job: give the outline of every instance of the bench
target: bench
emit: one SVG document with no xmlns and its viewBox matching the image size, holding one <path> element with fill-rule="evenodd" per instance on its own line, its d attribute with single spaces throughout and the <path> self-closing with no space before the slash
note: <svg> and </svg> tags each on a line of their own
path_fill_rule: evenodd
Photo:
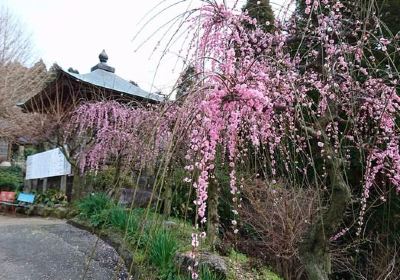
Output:
<svg viewBox="0 0 400 280">
<path fill-rule="evenodd" d="M 15 199 L 15 192 L 8 192 L 2 191 L 4 192 L 0 192 L 0 204 L 2 205 L 11 206 L 15 211 L 15 206 L 18 205 L 14 203 Z"/>
<path fill-rule="evenodd" d="M 30 193 L 26 193 L 20 192 L 17 199 L 18 203 L 17 207 L 28 207 L 32 204 L 33 204 L 35 197 L 35 195 Z"/>
<path fill-rule="evenodd" d="M 15 212 L 15 207 L 27 207 L 34 202 L 35 196 L 34 194 L 20 192 L 17 198 L 17 203 L 15 203 L 15 192 L 0 192 L 0 204 L 2 205 L 11 206 L 14 212 Z"/>
</svg>

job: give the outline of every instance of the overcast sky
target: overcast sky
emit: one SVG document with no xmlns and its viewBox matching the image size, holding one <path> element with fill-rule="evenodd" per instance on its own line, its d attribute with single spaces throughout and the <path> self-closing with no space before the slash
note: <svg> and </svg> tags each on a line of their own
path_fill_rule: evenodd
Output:
<svg viewBox="0 0 400 280">
<path fill-rule="evenodd" d="M 116 68 L 116 73 L 125 79 L 135 81 L 144 89 L 150 91 L 162 91 L 167 94 L 182 68 L 182 64 L 177 63 L 177 53 L 178 48 L 172 49 L 162 62 L 155 77 L 156 70 L 160 60 L 161 51 L 151 54 L 163 32 L 157 34 L 139 50 L 135 51 L 145 40 L 145 38 L 174 16 L 186 10 L 189 4 L 193 6 L 198 5 L 199 0 L 188 0 L 176 6 L 161 14 L 145 28 L 141 36 L 132 41 L 135 35 L 146 20 L 166 6 L 179 1 L 175 0 L 0 0 L 0 6 L 8 7 L 23 23 L 32 37 L 36 59 L 42 58 L 48 67 L 55 63 L 66 69 L 72 67 L 82 73 L 88 73 L 91 67 L 98 63 L 98 55 L 104 48 L 109 56 L 108 64 Z M 275 0 L 276 4 L 281 6 L 286 0 Z M 161 4 L 158 8 L 154 9 L 157 4 Z M 240 6 L 246 1 L 242 0 Z"/>
</svg>

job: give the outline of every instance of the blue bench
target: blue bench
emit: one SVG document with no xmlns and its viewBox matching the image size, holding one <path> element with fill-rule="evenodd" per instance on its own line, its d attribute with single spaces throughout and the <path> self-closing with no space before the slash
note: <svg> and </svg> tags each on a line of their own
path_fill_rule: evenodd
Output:
<svg viewBox="0 0 400 280">
<path fill-rule="evenodd" d="M 33 204 L 35 197 L 35 195 L 31 193 L 26 193 L 20 192 L 17 198 L 18 205 L 17 203 L 18 208 L 19 207 L 28 207 L 32 204 Z"/>
</svg>

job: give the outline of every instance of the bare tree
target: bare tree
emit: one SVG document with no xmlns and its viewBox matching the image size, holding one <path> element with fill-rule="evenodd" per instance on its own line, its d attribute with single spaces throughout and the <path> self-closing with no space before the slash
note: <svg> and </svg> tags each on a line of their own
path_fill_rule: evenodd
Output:
<svg viewBox="0 0 400 280">
<path fill-rule="evenodd" d="M 35 94 L 42 86 L 47 76 L 47 72 L 44 64 L 41 60 L 29 68 L 27 65 L 32 59 L 32 46 L 30 36 L 24 29 L 20 21 L 5 8 L 0 8 L 0 137 L 5 137 L 11 139 L 22 135 L 20 134 L 28 135 L 37 131 L 37 125 L 41 116 L 22 113 L 17 104 L 23 102 Z"/>
<path fill-rule="evenodd" d="M 31 57 L 32 50 L 32 46 L 30 36 L 25 30 L 21 23 L 8 9 L 3 7 L 4 8 L 0 8 L 0 65 L 7 64 L 11 62 L 17 62 L 24 63 L 28 62 Z"/>
</svg>

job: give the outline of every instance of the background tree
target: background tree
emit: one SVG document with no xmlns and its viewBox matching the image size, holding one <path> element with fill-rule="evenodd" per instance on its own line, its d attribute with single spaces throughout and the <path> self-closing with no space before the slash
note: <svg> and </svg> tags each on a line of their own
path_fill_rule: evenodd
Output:
<svg viewBox="0 0 400 280">
<path fill-rule="evenodd" d="M 381 21 L 385 24 L 392 34 L 390 35 L 394 36 L 400 32 L 400 19 L 399 15 L 400 11 L 400 1 L 398 0 L 377 0 L 376 3 L 378 13 L 377 13 Z"/>
<path fill-rule="evenodd" d="M 194 65 L 190 65 L 185 68 L 180 77 L 176 89 L 176 99 L 178 100 L 182 98 L 185 95 L 190 92 L 191 88 L 194 86 L 196 77 L 195 68 L 192 66 Z"/>
<path fill-rule="evenodd" d="M 269 0 L 247 0 L 247 1 L 243 8 L 244 11 L 248 11 L 249 16 L 253 18 L 257 19 L 257 22 L 263 30 L 269 32 L 273 30 L 274 26 L 275 17 Z"/>
<path fill-rule="evenodd" d="M 0 137 L 6 137 L 11 139 L 21 135 L 28 136 L 38 135 L 39 131 L 39 120 L 43 120 L 43 116 L 34 115 L 22 113 L 20 108 L 16 105 L 26 100 L 35 94 L 43 85 L 47 77 L 47 73 L 45 65 L 41 60 L 30 67 L 28 65 L 32 60 L 32 46 L 29 35 L 15 16 L 14 16 L 5 8 L 1 8 L 0 11 L 0 128 Z"/>
<path fill-rule="evenodd" d="M 32 58 L 32 46 L 30 36 L 26 31 L 20 21 L 6 8 L 2 7 L 0 10 L 0 65 L 4 65 L 13 62 L 18 62 L 23 64 L 29 62 Z"/>
</svg>

